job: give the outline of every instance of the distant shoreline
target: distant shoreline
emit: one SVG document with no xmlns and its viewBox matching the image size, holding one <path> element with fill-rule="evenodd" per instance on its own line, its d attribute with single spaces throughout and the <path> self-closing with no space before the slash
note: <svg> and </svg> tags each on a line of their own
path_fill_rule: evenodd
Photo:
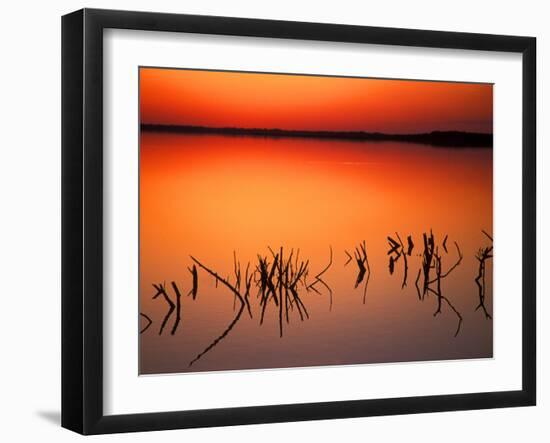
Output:
<svg viewBox="0 0 550 443">
<path fill-rule="evenodd" d="M 275 138 L 284 138 L 288 137 L 330 139 L 336 139 L 354 141 L 396 141 L 425 144 L 436 146 L 488 148 L 493 147 L 493 134 L 456 131 L 434 131 L 426 133 L 410 134 L 390 134 L 375 132 L 351 131 L 323 131 L 291 130 L 254 128 L 211 127 L 195 126 L 173 125 L 141 124 L 141 131 L 158 132 L 202 134 L 213 134 L 239 136 L 257 136 Z"/>
</svg>

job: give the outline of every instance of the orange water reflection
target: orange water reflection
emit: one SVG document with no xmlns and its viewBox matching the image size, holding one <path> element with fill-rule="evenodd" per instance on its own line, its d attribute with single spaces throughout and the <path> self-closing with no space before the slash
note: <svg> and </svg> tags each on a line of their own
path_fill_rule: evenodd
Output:
<svg viewBox="0 0 550 443">
<path fill-rule="evenodd" d="M 306 139 L 159 134 L 141 133 L 140 160 L 140 307 L 154 322 L 140 338 L 140 373 L 155 373 L 346 364 L 483 357 L 492 357 L 492 322 L 474 310 L 478 302 L 475 278 L 477 271 L 476 251 L 488 242 L 481 229 L 492 232 L 492 149 L 449 149 L 412 144 L 387 142 L 380 143 Z M 233 250 L 243 262 L 253 261 L 258 253 L 267 254 L 267 247 L 300 248 L 302 256 L 308 258 L 313 271 L 320 271 L 328 262 L 330 246 L 334 252 L 334 263 L 324 276 L 333 291 L 333 309 L 329 311 L 328 295 L 311 293 L 303 296 L 311 318 L 302 323 L 294 311 L 281 339 L 274 308 L 269 306 L 264 323 L 260 328 L 256 292 L 252 291 L 253 318 L 244 315 L 229 335 L 189 369 L 188 363 L 214 340 L 234 318 L 233 296 L 225 287 L 215 287 L 214 280 L 200 270 L 197 300 L 185 295 L 191 288 L 191 253 L 224 277 L 233 273 Z M 455 339 L 456 318 L 445 305 L 440 316 L 433 317 L 436 305 L 433 295 L 419 302 L 414 283 L 421 261 L 421 235 L 432 228 L 437 240 L 449 235 L 449 253 L 442 256 L 444 269 L 457 261 L 452 241 L 457 241 L 464 256 L 462 264 L 442 283 L 444 294 L 452 301 L 465 319 L 460 333 Z M 175 335 L 157 334 L 168 305 L 160 299 L 151 299 L 155 292 L 152 283 L 175 280 L 182 289 L 182 321 Z M 403 239 L 412 234 L 416 249 L 409 259 L 409 283 L 401 291 L 402 263 L 397 263 L 394 275 L 388 274 L 387 237 L 398 231 Z M 353 289 L 358 270 L 352 264 L 345 267 L 346 253 L 365 239 L 372 271 L 365 305 L 362 299 L 362 288 Z M 492 312 L 492 263 L 487 264 L 487 308 Z"/>
</svg>

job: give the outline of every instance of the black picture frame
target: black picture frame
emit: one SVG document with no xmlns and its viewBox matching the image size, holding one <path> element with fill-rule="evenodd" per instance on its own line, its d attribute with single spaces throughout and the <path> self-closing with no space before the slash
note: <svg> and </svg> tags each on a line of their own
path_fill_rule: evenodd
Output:
<svg viewBox="0 0 550 443">
<path fill-rule="evenodd" d="M 94 434 L 293 421 L 524 406 L 536 405 L 536 114 L 536 38 L 525 37 L 432 31 L 205 16 L 84 9 L 63 16 L 62 21 L 62 426 L 83 434 Z M 523 188 L 522 199 L 522 390 L 510 391 L 329 402 L 117 415 L 105 415 L 103 411 L 103 300 L 102 296 L 103 270 L 103 110 L 103 31 L 108 28 L 307 40 L 507 52 L 521 54 L 523 67 L 522 128 Z"/>
</svg>

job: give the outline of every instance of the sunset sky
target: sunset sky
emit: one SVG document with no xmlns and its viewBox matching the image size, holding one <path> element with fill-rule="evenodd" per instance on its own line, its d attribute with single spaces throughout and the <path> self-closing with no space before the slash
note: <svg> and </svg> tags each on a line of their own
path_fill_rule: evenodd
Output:
<svg viewBox="0 0 550 443">
<path fill-rule="evenodd" d="M 141 124 L 191 125 L 215 127 L 263 128 L 313 130 L 372 131 L 390 133 L 419 133 L 437 130 L 454 130 L 491 133 L 493 116 L 493 88 L 491 84 L 478 84 L 335 77 L 191 70 L 147 68 L 140 68 L 140 108 Z"/>
</svg>

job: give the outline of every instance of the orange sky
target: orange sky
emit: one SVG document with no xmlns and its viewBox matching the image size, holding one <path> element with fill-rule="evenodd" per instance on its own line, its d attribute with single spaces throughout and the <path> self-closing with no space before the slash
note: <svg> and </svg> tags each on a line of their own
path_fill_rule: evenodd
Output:
<svg viewBox="0 0 550 443">
<path fill-rule="evenodd" d="M 479 132 L 492 132 L 493 85 L 459 83 L 310 76 L 148 68 L 140 68 L 140 110 L 142 123 L 223 127 L 371 131 L 394 133 L 428 132 L 434 130 L 457 130 Z"/>
</svg>

